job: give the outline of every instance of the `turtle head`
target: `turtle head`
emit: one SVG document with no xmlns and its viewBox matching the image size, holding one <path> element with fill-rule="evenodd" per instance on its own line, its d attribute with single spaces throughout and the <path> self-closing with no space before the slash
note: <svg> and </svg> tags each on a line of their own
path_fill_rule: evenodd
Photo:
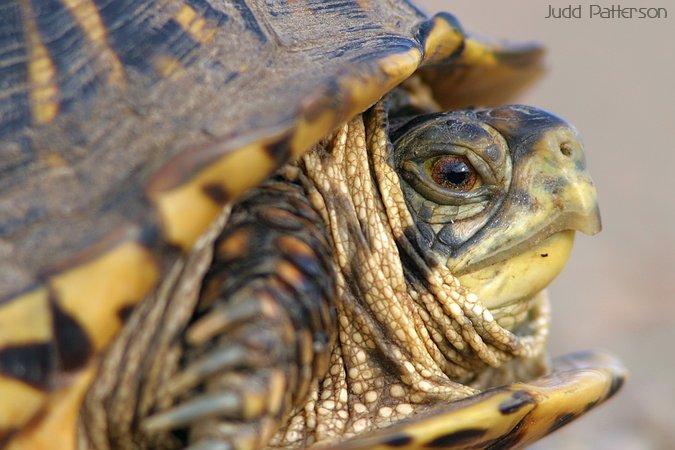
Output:
<svg viewBox="0 0 675 450">
<path fill-rule="evenodd" d="M 420 245 L 445 263 L 462 284 L 478 296 L 488 308 L 498 308 L 530 297 L 543 289 L 560 273 L 570 254 L 575 230 L 591 235 L 601 231 L 600 219 L 595 188 L 587 172 L 583 150 L 577 131 L 562 119 L 539 109 L 518 105 L 489 109 L 459 111 L 421 116 L 408 122 L 393 132 L 394 156 L 401 178 L 406 200 L 417 224 Z"/>
</svg>

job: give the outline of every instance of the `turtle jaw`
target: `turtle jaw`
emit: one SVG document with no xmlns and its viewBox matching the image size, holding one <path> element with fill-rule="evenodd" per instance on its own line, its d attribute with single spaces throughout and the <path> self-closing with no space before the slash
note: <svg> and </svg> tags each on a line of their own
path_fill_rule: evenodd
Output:
<svg viewBox="0 0 675 450">
<path fill-rule="evenodd" d="M 576 230 L 592 236 L 600 231 L 601 225 L 596 190 L 586 170 L 582 144 L 575 129 L 557 117 L 537 109 L 519 106 L 510 106 L 480 112 L 479 117 L 503 135 L 508 143 L 513 160 L 513 178 L 509 192 L 495 217 L 461 248 L 459 252 L 449 259 L 447 264 L 463 285 L 477 295 L 487 308 L 498 308 L 529 298 L 542 290 L 560 273 L 570 254 Z"/>
</svg>

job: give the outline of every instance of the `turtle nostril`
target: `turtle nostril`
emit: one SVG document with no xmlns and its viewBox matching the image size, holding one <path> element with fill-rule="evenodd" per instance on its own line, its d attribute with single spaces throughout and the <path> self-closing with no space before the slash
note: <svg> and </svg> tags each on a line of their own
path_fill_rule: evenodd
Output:
<svg viewBox="0 0 675 450">
<path fill-rule="evenodd" d="M 566 142 L 560 145 L 560 150 L 563 155 L 567 157 L 571 157 L 574 151 L 573 147 L 570 143 Z"/>
</svg>

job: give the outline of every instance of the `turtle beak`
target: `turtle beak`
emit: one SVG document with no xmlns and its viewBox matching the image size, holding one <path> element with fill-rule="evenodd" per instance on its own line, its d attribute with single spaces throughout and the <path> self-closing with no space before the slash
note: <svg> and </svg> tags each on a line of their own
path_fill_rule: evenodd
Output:
<svg viewBox="0 0 675 450">
<path fill-rule="evenodd" d="M 601 226 L 596 190 L 587 171 L 581 142 L 576 130 L 560 118 L 539 109 L 522 106 L 509 106 L 477 112 L 477 118 L 495 129 L 506 139 L 512 160 L 513 170 L 510 189 L 495 217 L 475 235 L 455 256 L 449 266 L 463 284 L 485 300 L 488 306 L 501 306 L 534 294 L 547 286 L 562 271 L 571 251 L 575 230 L 590 235 L 599 233 Z"/>
<path fill-rule="evenodd" d="M 587 170 L 582 142 L 575 128 L 563 120 L 549 113 L 535 108 L 517 105 L 484 111 L 479 117 L 502 134 L 507 141 L 512 154 L 514 169 L 514 179 L 511 186 L 516 189 L 526 189 L 530 199 L 523 204 L 533 214 L 530 224 L 535 229 L 539 228 L 548 229 L 551 233 L 564 230 L 577 230 L 589 235 L 597 234 L 601 229 L 601 222 L 596 190 Z M 522 202 L 524 199 L 511 198 L 510 201 L 518 200 Z"/>
</svg>

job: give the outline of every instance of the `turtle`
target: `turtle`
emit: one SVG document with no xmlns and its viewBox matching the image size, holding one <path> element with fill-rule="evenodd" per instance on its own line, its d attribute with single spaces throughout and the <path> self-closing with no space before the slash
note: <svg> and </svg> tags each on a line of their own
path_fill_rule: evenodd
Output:
<svg viewBox="0 0 675 450">
<path fill-rule="evenodd" d="M 596 351 L 575 353 L 549 362 L 543 350 L 550 320 L 545 287 L 565 263 L 576 230 L 594 235 L 600 227 L 595 190 L 587 173 L 578 131 L 550 112 L 505 102 L 541 74 L 543 49 L 538 45 L 495 42 L 469 34 L 449 12 L 428 17 L 408 1 L 156 0 L 9 0 L 0 5 L 0 243 L 0 446 L 7 449 L 144 448 L 232 449 L 325 447 L 342 448 L 506 448 L 526 445 L 559 428 L 613 395 L 622 385 L 626 372 L 615 358 Z"/>
</svg>

